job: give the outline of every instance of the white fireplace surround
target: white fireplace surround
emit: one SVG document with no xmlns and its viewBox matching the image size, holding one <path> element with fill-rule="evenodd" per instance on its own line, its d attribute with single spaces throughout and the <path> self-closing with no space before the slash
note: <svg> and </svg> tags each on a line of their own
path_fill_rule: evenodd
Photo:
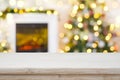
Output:
<svg viewBox="0 0 120 80">
<path fill-rule="evenodd" d="M 13 52 L 16 52 L 16 23 L 46 23 L 48 24 L 47 28 L 48 26 L 48 52 L 54 53 L 58 51 L 57 48 L 58 50 L 58 19 L 56 15 L 38 14 L 40 13 L 27 13 L 25 14 L 12 14 L 8 15 L 7 19 L 8 27 L 9 25 L 8 29 L 8 33 L 9 33 L 8 39 L 11 45 Z"/>
</svg>

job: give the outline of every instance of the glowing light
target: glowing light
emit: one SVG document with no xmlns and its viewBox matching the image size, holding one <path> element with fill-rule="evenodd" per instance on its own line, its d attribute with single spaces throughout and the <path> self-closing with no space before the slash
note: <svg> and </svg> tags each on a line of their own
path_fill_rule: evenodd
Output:
<svg viewBox="0 0 120 80">
<path fill-rule="evenodd" d="M 19 14 L 23 14 L 24 13 L 23 10 L 19 10 Z"/>
<path fill-rule="evenodd" d="M 72 29 L 73 27 L 71 24 L 65 23 L 64 26 L 66 29 Z"/>
<path fill-rule="evenodd" d="M 73 10 L 78 10 L 78 6 L 76 5 L 74 5 Z"/>
<path fill-rule="evenodd" d="M 106 50 L 104 50 L 103 53 L 108 53 L 108 51 Z"/>
<path fill-rule="evenodd" d="M 110 46 L 110 50 L 113 51 L 116 49 L 112 46 L 111 48 Z"/>
<path fill-rule="evenodd" d="M 95 3 L 91 3 L 90 7 L 91 5 L 91 8 L 96 8 L 96 4 Z"/>
<path fill-rule="evenodd" d="M 18 0 L 17 2 L 17 6 L 21 8 L 24 6 L 24 1 L 22 0 Z"/>
<path fill-rule="evenodd" d="M 52 12 L 48 10 L 47 13 L 48 15 L 52 14 Z"/>
<path fill-rule="evenodd" d="M 99 32 L 95 32 L 94 34 L 97 38 L 99 36 Z"/>
<path fill-rule="evenodd" d="M 9 5 L 11 6 L 15 6 L 16 4 L 16 0 L 9 0 Z"/>
<path fill-rule="evenodd" d="M 65 46 L 65 51 L 69 51 L 70 49 L 70 47 L 69 46 Z"/>
<path fill-rule="evenodd" d="M 36 11 L 36 7 L 32 7 L 31 9 L 32 11 Z"/>
<path fill-rule="evenodd" d="M 97 24 L 100 25 L 102 24 L 102 21 L 101 20 L 97 20 Z"/>
<path fill-rule="evenodd" d="M 85 5 L 84 4 L 80 4 L 80 9 L 84 9 L 85 7 Z"/>
<path fill-rule="evenodd" d="M 56 11 L 53 12 L 55 13 L 53 14 L 58 15 L 58 12 Z"/>
<path fill-rule="evenodd" d="M 14 12 L 17 13 L 18 11 L 17 7 L 16 9 L 15 7 Z"/>
<path fill-rule="evenodd" d="M 88 40 L 88 36 L 86 34 L 83 38 L 84 40 Z"/>
<path fill-rule="evenodd" d="M 106 36 L 105 38 L 107 42 L 108 41 L 110 40 L 110 36 Z"/>
<path fill-rule="evenodd" d="M 3 40 L 1 44 L 2 47 L 5 47 L 7 42 L 6 40 Z"/>
<path fill-rule="evenodd" d="M 95 44 L 94 42 L 92 45 L 93 48 L 96 48 L 97 46 L 96 42 Z"/>
<path fill-rule="evenodd" d="M 4 15 L 2 14 L 4 13 L 0 12 L 0 16 Z"/>
<path fill-rule="evenodd" d="M 60 33 L 59 36 L 61 38 L 62 38 L 66 35 L 64 33 Z"/>
<path fill-rule="evenodd" d="M 115 27 L 114 23 L 113 25 L 112 23 L 110 26 L 110 31 L 113 31 Z"/>
<path fill-rule="evenodd" d="M 98 31 L 99 27 L 95 25 L 93 29 L 96 31 Z"/>
<path fill-rule="evenodd" d="M 78 27 L 81 28 L 83 27 L 83 23 L 78 23 Z"/>
<path fill-rule="evenodd" d="M 82 17 L 78 17 L 77 19 L 80 23 L 81 21 L 82 23 L 83 19 Z"/>
<path fill-rule="evenodd" d="M 85 13 L 87 14 L 84 14 L 84 16 L 87 20 L 90 16 L 89 13 Z"/>
<path fill-rule="evenodd" d="M 108 11 L 108 7 L 106 5 L 104 8 L 104 11 Z"/>
<path fill-rule="evenodd" d="M 94 16 L 95 20 L 96 19 L 100 17 L 100 14 L 99 13 L 95 13 Z"/>
<path fill-rule="evenodd" d="M 91 49 L 87 49 L 87 53 L 91 53 L 93 51 Z"/>
<path fill-rule="evenodd" d="M 26 12 L 30 12 L 32 10 L 30 8 L 26 8 L 25 10 Z"/>
<path fill-rule="evenodd" d="M 74 40 L 79 40 L 80 37 L 77 35 L 75 35 L 74 38 Z"/>
</svg>

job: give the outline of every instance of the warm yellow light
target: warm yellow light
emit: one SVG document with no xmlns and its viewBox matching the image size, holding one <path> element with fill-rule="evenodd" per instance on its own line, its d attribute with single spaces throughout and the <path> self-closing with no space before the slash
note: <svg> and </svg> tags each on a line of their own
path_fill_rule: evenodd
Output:
<svg viewBox="0 0 120 80">
<path fill-rule="evenodd" d="M 56 11 L 53 12 L 55 13 L 53 14 L 58 15 L 58 12 Z"/>
<path fill-rule="evenodd" d="M 97 0 L 99 4 L 100 3 L 104 3 L 106 1 L 104 0 Z"/>
<path fill-rule="evenodd" d="M 84 4 L 80 4 L 80 9 L 84 9 L 85 7 L 85 5 Z"/>
<path fill-rule="evenodd" d="M 72 13 L 70 15 L 71 17 L 75 17 L 76 14 Z"/>
<path fill-rule="evenodd" d="M 74 38 L 74 40 L 79 40 L 80 37 L 77 35 L 75 35 Z"/>
<path fill-rule="evenodd" d="M 114 23 L 113 25 L 112 23 L 110 26 L 110 31 L 113 31 L 115 27 Z"/>
<path fill-rule="evenodd" d="M 91 49 L 87 49 L 87 53 L 91 53 L 93 51 Z"/>
<path fill-rule="evenodd" d="M 13 15 L 10 13 L 7 14 L 7 19 L 10 20 L 13 18 Z"/>
<path fill-rule="evenodd" d="M 99 13 L 95 13 L 94 16 L 95 20 L 96 19 L 100 17 L 100 14 Z"/>
<path fill-rule="evenodd" d="M 104 50 L 103 53 L 108 53 L 108 51 L 106 50 Z"/>
<path fill-rule="evenodd" d="M 0 12 L 0 16 L 4 15 L 2 14 L 4 13 Z"/>
<path fill-rule="evenodd" d="M 104 11 L 108 11 L 108 7 L 106 6 L 104 6 Z"/>
<path fill-rule="evenodd" d="M 8 53 L 8 51 L 6 50 L 4 51 L 2 52 L 4 53 Z"/>
<path fill-rule="evenodd" d="M 83 19 L 82 17 L 78 17 L 77 19 L 80 23 L 81 21 L 82 23 Z"/>
<path fill-rule="evenodd" d="M 30 12 L 32 10 L 30 8 L 26 8 L 25 10 L 26 12 Z"/>
<path fill-rule="evenodd" d="M 8 41 L 4 40 L 1 42 L 1 46 L 4 47 L 5 47 L 7 42 Z"/>
<path fill-rule="evenodd" d="M 78 10 L 78 6 L 76 5 L 74 5 L 73 10 Z"/>
<path fill-rule="evenodd" d="M 36 7 L 32 7 L 31 9 L 32 11 L 36 11 Z"/>
<path fill-rule="evenodd" d="M 83 27 L 83 23 L 78 23 L 78 27 L 81 28 Z"/>
<path fill-rule="evenodd" d="M 84 40 L 88 40 L 88 36 L 86 34 L 83 38 Z"/>
<path fill-rule="evenodd" d="M 52 12 L 48 10 L 47 13 L 47 14 L 51 15 L 49 14 L 52 14 Z"/>
<path fill-rule="evenodd" d="M 106 36 L 105 38 L 107 42 L 108 41 L 110 40 L 110 36 Z"/>
<path fill-rule="evenodd" d="M 60 33 L 59 36 L 61 38 L 62 38 L 66 35 L 64 33 Z"/>
<path fill-rule="evenodd" d="M 17 13 L 18 11 L 17 7 L 16 9 L 15 7 L 14 12 Z"/>
<path fill-rule="evenodd" d="M 116 49 L 112 46 L 111 48 L 110 46 L 110 50 L 113 51 Z"/>
<path fill-rule="evenodd" d="M 97 38 L 99 36 L 99 32 L 95 32 L 94 34 Z"/>
<path fill-rule="evenodd" d="M 91 5 L 91 8 L 96 8 L 96 3 L 91 3 L 90 7 Z"/>
<path fill-rule="evenodd" d="M 64 26 L 66 29 L 72 29 L 73 27 L 71 24 L 65 23 Z"/>
<path fill-rule="evenodd" d="M 70 49 L 70 47 L 69 46 L 65 46 L 65 51 L 69 51 Z"/>
<path fill-rule="evenodd" d="M 96 48 L 97 46 L 96 42 L 95 44 L 94 42 L 92 45 L 93 48 Z"/>
<path fill-rule="evenodd" d="M 101 20 L 97 20 L 97 24 L 100 25 L 102 24 L 102 21 Z"/>
<path fill-rule="evenodd" d="M 85 13 L 84 16 L 87 20 L 90 16 L 89 13 Z"/>
<path fill-rule="evenodd" d="M 24 13 L 23 10 L 19 10 L 19 14 L 23 14 Z"/>
<path fill-rule="evenodd" d="M 96 25 L 92 28 L 96 31 L 98 31 L 99 27 Z"/>
</svg>

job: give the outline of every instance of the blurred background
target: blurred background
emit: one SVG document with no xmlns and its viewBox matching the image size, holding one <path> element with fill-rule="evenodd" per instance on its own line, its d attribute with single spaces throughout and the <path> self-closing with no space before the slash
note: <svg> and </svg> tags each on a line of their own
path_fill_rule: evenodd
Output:
<svg viewBox="0 0 120 80">
<path fill-rule="evenodd" d="M 71 51 L 70 50 L 73 46 L 72 44 L 72 46 L 67 44 L 66 42 L 68 41 L 68 43 L 70 39 L 68 40 L 67 38 L 63 38 L 65 34 L 63 34 L 67 31 L 64 27 L 66 22 L 68 22 L 70 20 L 70 15 L 72 10 L 75 5 L 79 5 L 81 3 L 77 3 L 77 1 L 80 2 L 80 0 L 0 0 L 0 15 L 4 14 L 1 12 L 3 11 L 7 8 L 9 7 L 10 8 L 38 8 L 44 10 L 45 8 L 45 10 L 49 9 L 56 10 L 58 14 L 59 30 L 59 51 L 62 52 L 97 52 L 94 48 L 93 51 L 91 51 L 92 49 L 88 47 L 86 50 L 82 51 L 77 50 L 77 48 Z M 115 27 L 113 31 L 111 32 L 114 32 L 115 37 L 111 39 L 113 40 L 112 41 L 116 44 L 110 48 L 112 49 L 110 50 L 115 50 L 115 52 L 119 52 L 120 50 L 120 42 L 119 44 L 120 38 L 119 39 L 120 33 L 120 31 L 119 33 L 120 27 L 120 7 L 119 3 L 120 5 L 120 0 L 97 0 L 100 1 L 102 3 L 106 4 L 106 5 L 104 9 L 105 11 L 104 16 L 105 16 L 103 21 L 107 22 L 106 23 L 111 25 L 111 24 L 115 25 Z M 100 45 L 105 44 L 104 40 Z M 103 51 L 99 51 L 102 52 L 108 52 L 105 50 Z M 96 0 L 89 0 L 90 1 L 92 2 Z M 78 38 L 76 37 L 78 36 L 74 35 L 76 38 L 74 39 Z M 89 1 L 87 0 L 85 0 L 87 1 Z M 94 3 L 96 3 L 95 1 Z M 116 51 L 115 49 L 116 47 Z M 71 18 L 73 20 L 72 18 L 74 17 Z"/>
</svg>

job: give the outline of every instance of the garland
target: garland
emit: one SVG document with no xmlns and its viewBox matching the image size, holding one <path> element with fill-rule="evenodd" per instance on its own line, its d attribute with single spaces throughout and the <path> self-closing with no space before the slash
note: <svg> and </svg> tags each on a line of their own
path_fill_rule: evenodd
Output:
<svg viewBox="0 0 120 80">
<path fill-rule="evenodd" d="M 5 11 L 0 12 L 0 18 L 1 18 L 5 19 L 7 14 L 10 13 L 24 14 L 25 13 L 40 13 L 51 14 L 55 14 L 56 16 L 57 12 L 57 11 L 49 9 L 50 10 L 46 10 L 38 9 L 38 10 L 34 8 L 20 9 L 16 8 L 12 9 L 14 8 L 9 8 L 9 7 L 4 10 Z"/>
</svg>

